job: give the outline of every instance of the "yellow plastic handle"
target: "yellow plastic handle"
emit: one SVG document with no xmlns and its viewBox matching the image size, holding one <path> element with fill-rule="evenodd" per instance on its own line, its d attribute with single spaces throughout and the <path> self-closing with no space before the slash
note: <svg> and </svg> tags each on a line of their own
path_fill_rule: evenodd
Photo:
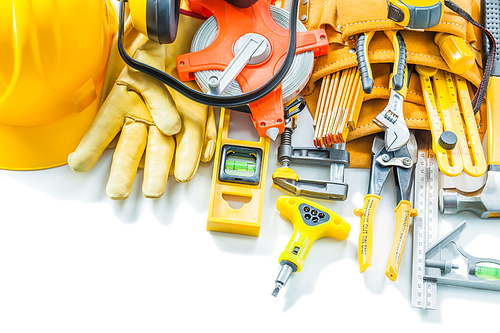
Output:
<svg viewBox="0 0 500 333">
<path fill-rule="evenodd" d="M 440 32 L 436 34 L 434 40 L 437 46 L 439 47 L 441 55 L 452 72 L 457 73 L 464 73 L 473 67 L 475 60 L 474 54 L 464 39 L 454 35 Z"/>
<path fill-rule="evenodd" d="M 487 137 L 488 165 L 500 165 L 500 77 L 490 77 L 487 93 Z"/>
<path fill-rule="evenodd" d="M 417 211 L 411 208 L 411 202 L 405 200 L 401 200 L 395 210 L 396 216 L 396 227 L 395 234 L 390 254 L 388 260 L 385 275 L 392 281 L 396 281 L 398 274 L 399 268 L 403 253 L 410 225 L 410 218 L 416 216 L 417 216 Z"/>
<path fill-rule="evenodd" d="M 358 259 L 360 267 L 360 272 L 364 272 L 372 263 L 372 250 L 373 228 L 374 220 L 377 207 L 381 197 L 373 194 L 367 194 L 364 199 L 364 205 L 363 209 L 355 209 L 354 214 L 360 218 L 361 226 L 358 247 Z"/>
<path fill-rule="evenodd" d="M 288 196 L 279 196 L 276 206 L 280 213 L 292 222 L 294 226 L 294 232 L 286 248 L 280 255 L 278 262 L 287 261 L 295 264 L 297 268 L 297 273 L 301 271 L 310 248 L 316 240 L 325 237 L 329 237 L 344 240 L 348 237 L 350 230 L 350 225 L 336 213 L 329 209 L 312 201 L 306 199 Z"/>
</svg>

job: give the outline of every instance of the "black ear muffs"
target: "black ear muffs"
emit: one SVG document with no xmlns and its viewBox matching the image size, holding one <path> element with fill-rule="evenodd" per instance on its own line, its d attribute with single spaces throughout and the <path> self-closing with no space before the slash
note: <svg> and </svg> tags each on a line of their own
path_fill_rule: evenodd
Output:
<svg viewBox="0 0 500 333">
<path fill-rule="evenodd" d="M 249 7 L 258 1 L 259 0 L 227 0 L 225 1 L 237 7 L 242 8 L 247 8 Z"/>
<path fill-rule="evenodd" d="M 180 0 L 147 0 L 146 5 L 146 19 L 148 38 L 160 44 L 168 44 L 174 42 L 176 37 L 179 18 Z"/>
</svg>

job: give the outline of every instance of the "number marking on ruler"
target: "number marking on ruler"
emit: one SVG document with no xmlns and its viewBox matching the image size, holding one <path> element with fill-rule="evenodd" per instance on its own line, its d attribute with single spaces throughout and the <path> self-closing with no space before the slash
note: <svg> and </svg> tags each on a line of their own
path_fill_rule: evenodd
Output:
<svg viewBox="0 0 500 333">
<path fill-rule="evenodd" d="M 432 146 L 434 152 L 438 154 L 437 157 L 439 161 L 439 165 L 443 173 L 449 176 L 457 176 L 462 172 L 463 168 L 462 161 L 458 145 L 449 156 L 445 151 L 439 148 L 438 141 L 444 130 L 453 130 L 449 128 L 450 124 L 448 124 L 448 127 L 443 128 L 442 120 L 444 120 L 442 110 L 443 98 L 446 102 L 446 98 L 443 94 L 435 96 L 432 85 L 431 78 L 426 76 L 420 75 L 420 79 L 429 120 L 429 124 L 431 129 L 433 139 Z M 436 100 L 437 96 L 441 98 L 441 104 L 439 104 L 439 109 Z"/>
<path fill-rule="evenodd" d="M 431 148 L 431 139 L 428 134 L 426 146 L 418 150 L 418 159 L 416 167 L 415 207 L 418 211 L 418 217 L 414 219 L 413 232 L 413 257 L 411 306 L 416 308 L 427 309 L 436 309 L 437 305 L 437 283 L 429 281 L 424 281 L 425 267 L 425 251 L 435 242 L 434 237 L 437 225 L 438 213 L 438 165 L 436 156 Z"/>
<path fill-rule="evenodd" d="M 465 80 L 457 75 L 455 77 L 458 94 L 461 104 L 469 141 L 470 149 L 473 155 L 469 157 L 470 164 L 464 164 L 464 169 L 466 173 L 472 176 L 478 176 L 483 175 L 486 171 L 487 165 L 482 147 L 482 144 L 479 135 L 474 113 L 472 107 L 467 84 Z"/>
</svg>

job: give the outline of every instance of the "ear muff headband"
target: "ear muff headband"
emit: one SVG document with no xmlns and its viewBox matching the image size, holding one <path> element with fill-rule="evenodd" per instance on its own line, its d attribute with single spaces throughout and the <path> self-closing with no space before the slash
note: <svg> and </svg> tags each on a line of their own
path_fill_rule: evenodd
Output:
<svg viewBox="0 0 500 333">
<path fill-rule="evenodd" d="M 160 44 L 168 44 L 174 42 L 176 37 L 179 18 L 180 0 L 171 0 L 167 1 L 157 0 L 146 0 L 146 16 L 147 32 L 148 38 Z"/>
<path fill-rule="evenodd" d="M 250 112 L 247 105 L 260 99 L 273 91 L 282 81 L 286 75 L 292 64 L 295 56 L 296 45 L 297 15 L 299 0 L 292 0 L 290 19 L 289 28 L 290 26 L 289 44 L 285 58 L 279 69 L 270 80 L 259 88 L 247 93 L 241 95 L 224 97 L 206 94 L 192 89 L 173 77 L 155 68 L 135 60 L 127 54 L 123 46 L 125 11 L 125 4 L 126 0 L 120 0 L 121 4 L 120 11 L 120 19 L 118 41 L 118 47 L 120 55 L 126 64 L 132 68 L 145 73 L 159 80 L 168 86 L 190 99 L 201 104 L 218 107 L 223 107 L 245 112 Z"/>
</svg>

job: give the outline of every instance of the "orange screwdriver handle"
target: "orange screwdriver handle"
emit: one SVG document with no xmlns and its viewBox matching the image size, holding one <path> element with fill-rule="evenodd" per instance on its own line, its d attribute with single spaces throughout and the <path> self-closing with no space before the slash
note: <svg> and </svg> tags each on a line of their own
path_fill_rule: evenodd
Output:
<svg viewBox="0 0 500 333">
<path fill-rule="evenodd" d="M 417 216 L 417 210 L 411 208 L 411 202 L 405 200 L 401 200 L 395 210 L 396 216 L 396 227 L 394 239 L 388 260 L 385 275 L 392 281 L 396 281 L 398 274 L 399 268 L 403 253 L 410 225 L 410 218 Z"/>
<path fill-rule="evenodd" d="M 361 209 L 355 209 L 354 214 L 360 218 L 361 226 L 358 247 L 358 259 L 360 267 L 360 272 L 364 272 L 372 263 L 372 251 L 373 227 L 376 210 L 381 197 L 373 194 L 367 194 L 364 199 L 364 207 Z"/>
</svg>

